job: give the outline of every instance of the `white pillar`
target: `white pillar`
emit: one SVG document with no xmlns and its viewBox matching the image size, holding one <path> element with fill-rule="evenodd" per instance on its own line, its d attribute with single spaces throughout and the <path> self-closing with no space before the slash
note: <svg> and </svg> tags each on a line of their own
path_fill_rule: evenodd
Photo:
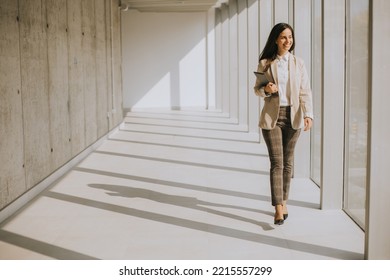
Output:
<svg viewBox="0 0 390 280">
<path fill-rule="evenodd" d="M 230 72 L 229 46 L 229 8 L 227 4 L 222 4 L 221 7 L 221 55 L 222 53 L 221 60 L 221 71 L 222 77 L 221 82 L 222 104 L 222 110 L 225 114 L 230 112 L 230 84 L 229 80 Z"/>
<path fill-rule="evenodd" d="M 216 8 L 215 11 L 215 89 L 216 93 L 215 100 L 215 110 L 222 110 L 223 105 L 222 88 L 222 80 L 223 82 L 222 73 L 222 11 L 220 8 Z M 211 57 L 208 59 L 211 60 Z"/>
<path fill-rule="evenodd" d="M 248 71 L 249 69 L 248 78 L 248 88 L 249 96 L 248 96 L 249 132 L 254 133 L 259 133 L 258 123 L 260 112 L 260 98 L 255 95 L 253 89 L 255 82 L 255 76 L 252 72 L 257 70 L 259 53 L 259 12 L 259 0 L 248 0 Z"/>
<path fill-rule="evenodd" d="M 303 59 L 309 76 L 311 72 L 311 36 L 312 32 L 311 15 L 311 0 L 295 0 L 295 3 L 293 12 L 294 22 L 293 26 L 295 33 L 295 39 L 296 47 L 294 53 Z M 294 176 L 297 177 L 310 177 L 310 136 L 311 136 L 310 132 L 302 132 L 300 138 L 297 144 L 295 153 Z"/>
<path fill-rule="evenodd" d="M 390 101 L 389 88 L 389 80 L 390 58 L 386 46 L 390 44 L 390 38 L 385 34 L 389 34 L 390 26 L 390 22 L 388 19 L 388 11 L 390 11 L 390 1 L 386 0 L 377 0 L 371 1 L 372 17 L 372 21 L 371 30 L 372 34 L 371 79 L 371 97 L 369 110 L 370 114 L 369 125 L 369 134 L 368 149 L 369 153 L 368 168 L 368 178 L 366 220 L 366 238 L 365 259 L 390 259 L 390 220 L 386 214 L 389 213 L 390 183 L 390 173 L 388 169 L 390 165 L 389 154 L 390 156 L 390 146 L 388 142 L 390 138 L 390 132 L 387 118 Z"/>
<path fill-rule="evenodd" d="M 328 0 L 323 2 L 323 87 L 322 130 L 322 152 L 321 205 L 322 209 L 342 209 L 343 185 L 343 168 L 344 164 L 343 160 L 344 150 L 344 79 L 345 65 L 344 61 L 345 53 L 345 0 Z"/>
<path fill-rule="evenodd" d="M 237 4 L 237 0 L 230 0 L 228 5 L 229 9 L 229 64 L 229 76 L 230 98 L 230 117 L 233 119 L 238 121 L 238 102 L 239 104 L 238 95 L 238 27 Z"/>
<path fill-rule="evenodd" d="M 214 9 L 210 9 L 207 13 L 207 45 L 206 55 L 207 71 L 207 98 L 206 102 L 207 106 L 207 109 L 216 109 L 216 79 L 215 75 L 216 65 L 216 34 L 215 30 L 216 26 L 215 11 Z"/>
<path fill-rule="evenodd" d="M 276 24 L 282 22 L 288 23 L 289 21 L 289 0 L 273 0 L 274 2 L 274 24 Z"/>
<path fill-rule="evenodd" d="M 238 118 L 239 124 L 247 129 L 248 127 L 248 94 L 254 95 L 252 89 L 249 93 L 248 86 L 248 15 L 247 0 L 242 0 L 238 2 L 238 104 Z"/>
<path fill-rule="evenodd" d="M 273 0 L 259 0 L 259 23 L 258 21 L 259 27 L 259 56 L 265 45 L 266 43 L 270 32 L 274 24 L 274 16 L 273 18 L 274 11 Z M 263 103 L 263 99 L 260 99 L 260 110 L 262 109 Z M 262 142 L 262 137 L 260 134 L 260 139 Z"/>
<path fill-rule="evenodd" d="M 268 38 L 270 32 L 274 24 L 273 15 L 273 0 L 259 0 L 259 33 L 260 37 L 259 39 L 260 47 L 260 51 L 262 51 L 265 45 Z"/>
</svg>

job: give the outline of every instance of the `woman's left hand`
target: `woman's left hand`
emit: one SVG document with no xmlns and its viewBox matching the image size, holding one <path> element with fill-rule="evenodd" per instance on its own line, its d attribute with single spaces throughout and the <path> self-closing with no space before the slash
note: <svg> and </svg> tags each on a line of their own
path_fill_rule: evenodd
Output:
<svg viewBox="0 0 390 280">
<path fill-rule="evenodd" d="M 304 131 L 309 131 L 311 129 L 312 125 L 312 119 L 308 117 L 304 118 Z"/>
</svg>

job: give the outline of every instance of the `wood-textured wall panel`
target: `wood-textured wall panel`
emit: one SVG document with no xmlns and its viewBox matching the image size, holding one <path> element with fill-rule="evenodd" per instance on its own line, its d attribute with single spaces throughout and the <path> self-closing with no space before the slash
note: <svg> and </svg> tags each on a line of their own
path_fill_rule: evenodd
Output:
<svg viewBox="0 0 390 280">
<path fill-rule="evenodd" d="M 55 169 L 68 161 L 71 156 L 71 147 L 70 120 L 68 104 L 69 100 L 68 85 L 68 57 L 67 34 L 67 25 L 66 0 L 46 0 L 47 28 L 48 60 L 49 81 L 50 127 L 51 152 L 52 156 L 52 167 Z"/>
<path fill-rule="evenodd" d="M 21 83 L 20 70 L 19 36 L 18 17 L 18 5 L 17 1 L 11 0 L 2 0 L 0 3 L 0 163 L 0 209 L 24 192 L 26 188 L 25 179 L 25 172 L 23 166 L 24 162 L 23 137 L 22 101 L 21 97 L 20 88 Z"/>
<path fill-rule="evenodd" d="M 49 124 L 48 74 L 47 55 L 46 19 L 46 11 L 45 2 L 40 0 L 19 0 L 20 28 L 21 69 L 22 89 L 24 132 L 25 163 L 27 188 L 32 187 L 46 177 L 51 172 L 51 154 Z"/>
<path fill-rule="evenodd" d="M 68 0 L 67 3 L 68 27 L 68 57 L 69 77 L 68 75 L 69 83 L 68 87 L 69 95 L 69 108 L 70 116 L 71 138 L 72 155 L 76 155 L 82 151 L 85 147 L 85 124 L 84 107 L 83 70 L 82 47 L 82 29 L 81 20 L 82 16 L 81 11 L 81 2 L 78 0 Z"/>
</svg>

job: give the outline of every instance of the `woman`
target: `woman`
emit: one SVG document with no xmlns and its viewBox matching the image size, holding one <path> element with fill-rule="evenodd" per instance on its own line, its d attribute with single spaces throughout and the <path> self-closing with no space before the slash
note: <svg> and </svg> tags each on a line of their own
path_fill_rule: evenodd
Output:
<svg viewBox="0 0 390 280">
<path fill-rule="evenodd" d="M 254 88 L 255 94 L 264 98 L 264 105 L 260 117 L 259 125 L 262 131 L 263 137 L 267 146 L 271 165 L 270 172 L 271 196 L 272 204 L 275 208 L 274 224 L 281 225 L 288 216 L 287 207 L 287 203 L 292 173 L 293 161 L 295 145 L 300 134 L 301 128 L 307 131 L 311 129 L 313 116 L 312 105 L 312 95 L 308 75 L 303 60 L 290 53 L 295 48 L 294 32 L 292 27 L 285 23 L 280 23 L 275 25 L 271 31 L 266 44 L 259 58 L 258 71 L 264 73 L 269 82 L 263 86 L 258 77 Z"/>
</svg>

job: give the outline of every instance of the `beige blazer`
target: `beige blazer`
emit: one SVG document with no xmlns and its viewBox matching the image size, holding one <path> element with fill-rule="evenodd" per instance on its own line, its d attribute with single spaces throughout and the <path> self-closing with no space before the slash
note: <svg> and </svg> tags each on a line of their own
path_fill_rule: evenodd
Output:
<svg viewBox="0 0 390 280">
<path fill-rule="evenodd" d="M 304 63 L 302 59 L 290 54 L 289 57 L 289 82 L 291 97 L 290 95 L 291 113 L 291 117 L 292 127 L 295 129 L 304 128 L 304 118 L 307 117 L 313 118 L 312 91 L 311 93 L 310 83 Z M 260 115 L 259 126 L 263 129 L 273 129 L 275 126 L 278 118 L 280 105 L 279 94 L 272 94 L 272 95 L 265 93 L 264 86 L 260 87 L 260 82 L 258 78 L 254 87 L 255 94 L 264 98 L 264 104 Z M 278 85 L 277 74 L 277 62 L 275 59 L 265 72 L 265 74 L 269 81 Z M 264 72 L 266 64 L 266 60 L 264 59 L 259 62 L 257 72 Z"/>
</svg>

